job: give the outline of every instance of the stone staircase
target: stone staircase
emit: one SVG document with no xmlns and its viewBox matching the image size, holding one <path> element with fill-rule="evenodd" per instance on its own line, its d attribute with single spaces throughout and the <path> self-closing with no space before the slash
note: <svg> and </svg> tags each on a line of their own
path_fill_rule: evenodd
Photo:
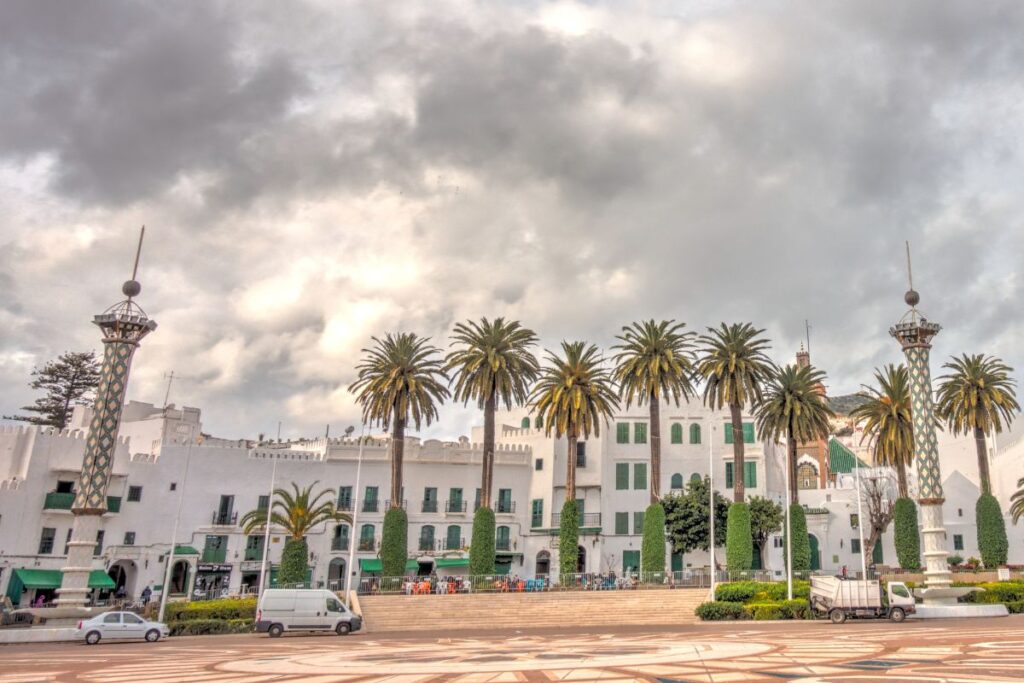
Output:
<svg viewBox="0 0 1024 683">
<path fill-rule="evenodd" d="M 460 630 L 484 631 L 488 630 L 562 628 L 568 626 L 596 627 L 627 625 L 631 626 L 678 625 L 697 623 L 693 610 L 708 598 L 708 589 L 680 589 L 653 588 L 640 590 L 525 593 L 487 593 L 444 595 L 397 595 L 359 596 L 358 601 L 363 617 L 366 631 L 372 633 Z"/>
</svg>

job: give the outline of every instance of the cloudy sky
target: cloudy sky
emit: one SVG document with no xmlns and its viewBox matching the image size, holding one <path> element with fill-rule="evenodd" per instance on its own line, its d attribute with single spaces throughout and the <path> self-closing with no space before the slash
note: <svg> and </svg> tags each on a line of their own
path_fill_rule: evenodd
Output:
<svg viewBox="0 0 1024 683">
<path fill-rule="evenodd" d="M 519 317 L 551 347 L 566 337 L 609 345 L 621 325 L 643 317 L 674 317 L 699 330 L 722 321 L 751 320 L 770 334 L 776 360 L 790 360 L 811 320 L 813 360 L 829 373 L 831 393 L 854 392 L 877 365 L 901 358 L 887 328 L 904 313 L 904 240 L 911 240 L 922 312 L 944 325 L 933 353 L 988 352 L 1024 367 L 1024 80 L 1024 6 L 1019 2 L 686 2 L 627 0 L 603 3 L 469 0 L 308 2 L 71 2 L 6 0 L 0 10 L 0 414 L 10 413 L 33 397 L 25 385 L 32 367 L 64 351 L 101 347 L 90 317 L 116 301 L 130 268 L 138 225 L 147 225 L 140 303 L 160 325 L 137 353 L 130 398 L 160 403 L 169 370 L 181 375 L 170 400 L 202 407 L 207 430 L 230 438 L 274 431 L 278 419 L 292 436 L 342 431 L 358 415 L 347 389 L 360 351 L 375 333 L 410 329 L 445 345 L 453 322 L 485 315 Z M 449 406 L 425 435 L 456 437 L 478 421 L 475 411 Z"/>
</svg>

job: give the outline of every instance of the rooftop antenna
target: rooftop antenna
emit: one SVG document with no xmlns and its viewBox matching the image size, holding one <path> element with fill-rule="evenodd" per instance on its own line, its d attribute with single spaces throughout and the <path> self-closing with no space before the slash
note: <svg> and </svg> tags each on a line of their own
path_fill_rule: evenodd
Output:
<svg viewBox="0 0 1024 683">
<path fill-rule="evenodd" d="M 920 294 L 913 289 L 912 268 L 909 241 L 906 241 L 907 272 L 909 288 L 904 297 L 905 301 L 911 308 L 909 314 L 912 321 L 918 320 L 918 314 L 916 307 L 920 300 Z"/>
<path fill-rule="evenodd" d="M 809 321 L 805 318 L 805 328 L 807 349 L 807 353 L 810 354 L 811 349 L 810 340 L 810 332 L 811 326 L 809 325 Z"/>
<path fill-rule="evenodd" d="M 141 228 L 131 278 L 128 282 L 124 283 L 122 290 L 127 297 L 129 304 L 133 297 L 139 294 L 141 287 L 136 278 L 141 255 L 141 251 L 145 232 L 144 224 Z"/>
<path fill-rule="evenodd" d="M 175 377 L 173 369 L 170 373 L 165 373 L 164 378 L 168 380 L 167 387 L 165 392 L 165 396 L 163 404 L 163 408 L 166 410 L 169 400 L 169 396 L 171 389 L 172 384 Z"/>
</svg>

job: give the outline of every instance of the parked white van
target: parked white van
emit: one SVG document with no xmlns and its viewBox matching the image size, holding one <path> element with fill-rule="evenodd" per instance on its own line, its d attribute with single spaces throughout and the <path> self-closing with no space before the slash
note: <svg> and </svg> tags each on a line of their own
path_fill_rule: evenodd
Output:
<svg viewBox="0 0 1024 683">
<path fill-rule="evenodd" d="M 333 631 L 338 635 L 346 635 L 352 631 L 358 631 L 362 624 L 361 618 L 348 610 L 332 591 L 320 589 L 265 589 L 261 597 L 256 618 L 256 631 L 260 633 L 268 633 L 270 637 L 280 637 L 284 632 L 303 631 L 317 631 L 324 632 Z"/>
</svg>

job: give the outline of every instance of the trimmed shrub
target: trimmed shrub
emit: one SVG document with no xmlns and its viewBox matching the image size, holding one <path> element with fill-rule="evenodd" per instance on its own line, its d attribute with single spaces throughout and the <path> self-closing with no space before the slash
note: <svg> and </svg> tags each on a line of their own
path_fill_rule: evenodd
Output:
<svg viewBox="0 0 1024 683">
<path fill-rule="evenodd" d="M 790 506 L 790 526 L 793 536 L 792 545 L 793 571 L 808 571 L 811 567 L 810 546 L 805 513 L 802 505 L 795 503 Z M 785 550 L 786 538 L 784 529 L 783 549 L 784 562 L 786 557 Z"/>
<path fill-rule="evenodd" d="M 386 512 L 383 525 L 380 555 L 382 566 L 382 575 L 386 577 L 404 576 L 408 555 L 408 520 L 406 511 L 401 508 L 391 508 Z"/>
<path fill-rule="evenodd" d="M 809 601 L 807 598 L 799 599 L 794 596 L 794 599 L 783 601 L 781 607 L 785 618 L 794 619 L 808 619 L 812 617 Z M 794 595 L 796 594 L 794 588 Z"/>
<path fill-rule="evenodd" d="M 287 538 L 282 553 L 280 568 L 277 575 L 277 584 L 294 584 L 305 583 L 308 579 L 309 572 L 308 557 L 308 548 L 305 539 Z"/>
<path fill-rule="evenodd" d="M 252 632 L 254 625 L 253 619 L 234 619 L 228 620 L 206 619 L 197 619 L 184 621 L 169 621 L 167 624 L 172 636 L 185 635 L 204 635 L 241 633 Z"/>
<path fill-rule="evenodd" d="M 777 603 L 753 603 L 744 607 L 754 620 L 777 620 L 785 618 L 783 614 L 783 609 L 781 605 Z"/>
<path fill-rule="evenodd" d="M 715 601 L 701 603 L 695 610 L 695 615 L 702 620 L 707 621 L 730 620 L 736 620 L 749 619 L 750 615 L 742 605 L 730 602 L 722 602 Z"/>
<path fill-rule="evenodd" d="M 1016 581 L 1012 582 L 992 582 L 977 584 L 984 591 L 971 593 L 960 599 L 964 602 L 983 604 L 1007 604 L 1024 602 L 1024 582 Z"/>
<path fill-rule="evenodd" d="M 257 607 L 257 601 L 254 597 L 244 599 L 224 599 L 193 602 L 176 602 L 167 604 L 165 610 L 166 622 L 205 620 L 254 620 Z"/>
<path fill-rule="evenodd" d="M 474 515 L 471 542 L 469 550 L 470 574 L 476 576 L 495 574 L 496 543 L 495 538 L 496 521 L 494 511 L 487 507 L 480 507 Z"/>
<path fill-rule="evenodd" d="M 765 582 L 744 581 L 720 584 L 716 586 L 715 597 L 717 601 L 744 603 L 786 601 L 787 587 L 786 582 Z M 794 599 L 809 599 L 810 586 L 809 582 L 794 580 L 793 585 Z"/>
<path fill-rule="evenodd" d="M 735 502 L 729 508 L 727 522 L 726 563 L 728 572 L 750 570 L 753 560 L 753 547 L 751 529 L 751 521 L 749 507 L 744 503 Z"/>
<path fill-rule="evenodd" d="M 575 500 L 568 500 L 563 504 L 560 521 L 559 556 L 559 567 L 561 576 L 577 573 L 578 552 L 579 518 Z"/>
<path fill-rule="evenodd" d="M 641 551 L 641 569 L 642 575 L 665 572 L 665 541 L 666 537 L 665 522 L 665 513 L 661 504 L 656 502 L 649 505 L 645 512 L 644 518 Z"/>
<path fill-rule="evenodd" d="M 909 498 L 899 498 L 894 504 L 894 536 L 897 558 L 901 568 L 907 570 L 918 570 L 921 566 L 920 541 L 918 522 L 917 505 Z"/>
<path fill-rule="evenodd" d="M 978 498 L 976 506 L 976 515 L 978 543 L 982 561 L 986 568 L 994 568 L 1007 563 L 1008 541 L 1003 516 L 997 499 L 989 494 L 984 494 Z"/>
</svg>

